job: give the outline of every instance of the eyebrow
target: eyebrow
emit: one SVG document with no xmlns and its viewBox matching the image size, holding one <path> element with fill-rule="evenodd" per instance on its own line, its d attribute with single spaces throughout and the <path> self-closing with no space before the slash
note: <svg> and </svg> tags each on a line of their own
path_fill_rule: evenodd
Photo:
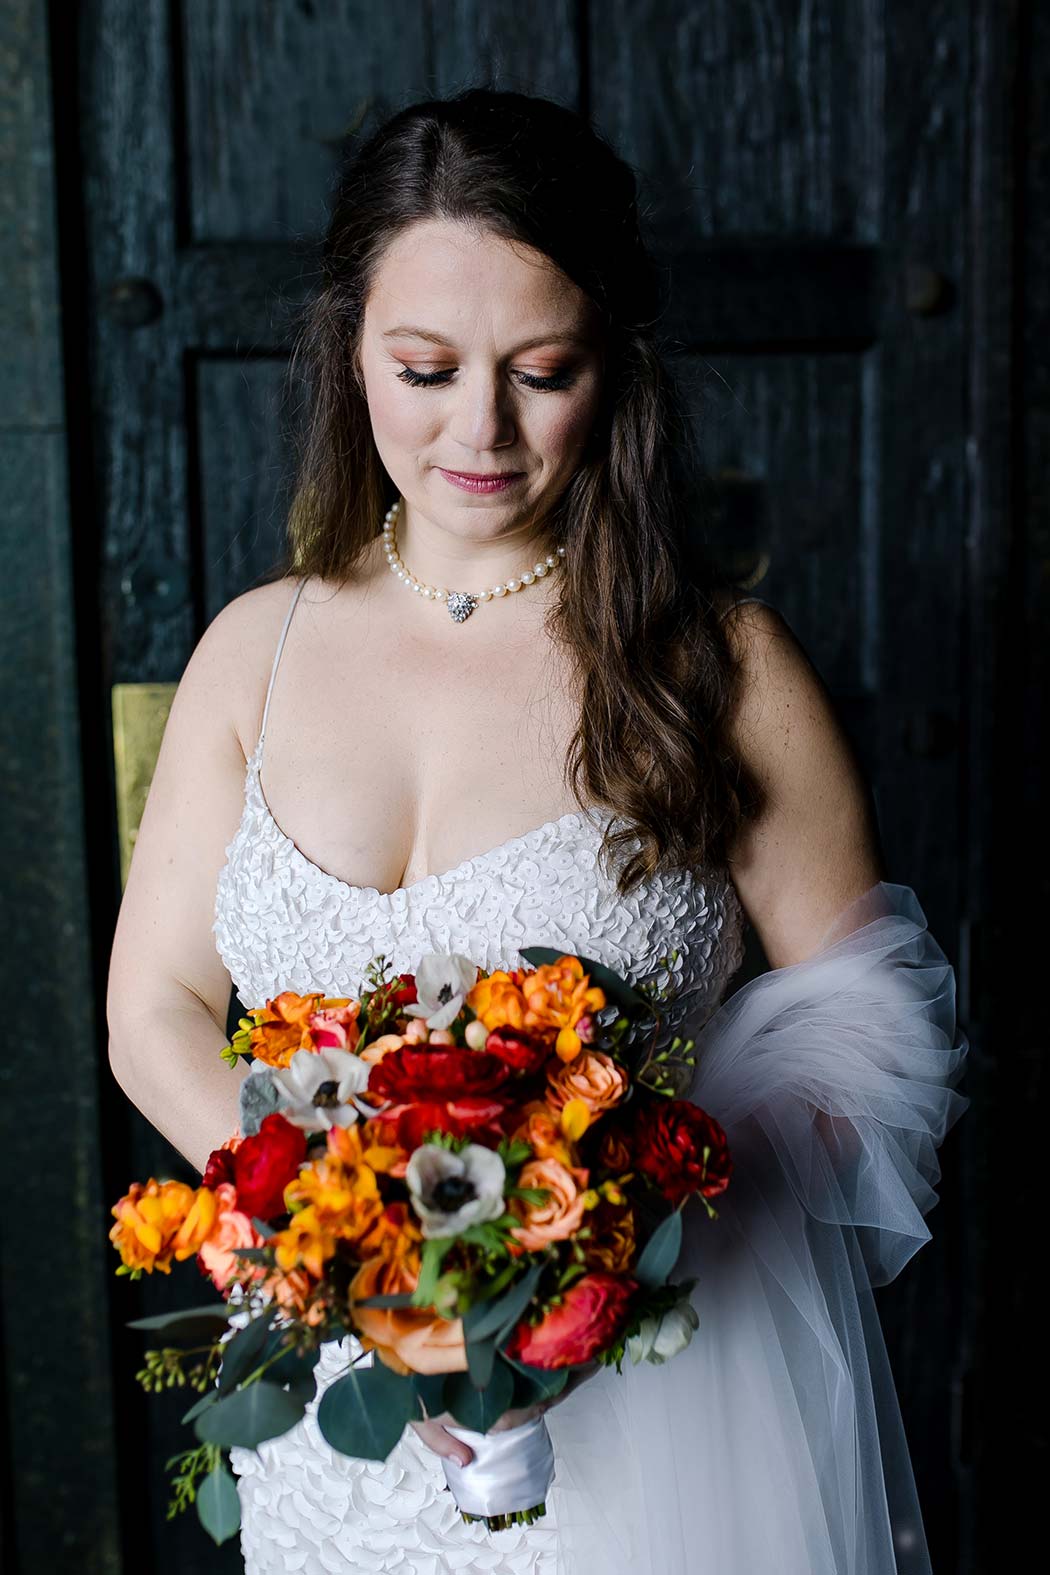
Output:
<svg viewBox="0 0 1050 1575">
<path fill-rule="evenodd" d="M 414 325 L 399 325 L 383 332 L 381 338 L 412 337 L 440 345 L 451 345 L 452 341 L 441 333 Z M 514 353 L 541 345 L 562 343 L 582 345 L 586 345 L 588 341 L 585 336 L 577 332 L 565 331 L 538 335 L 520 343 Z"/>
</svg>

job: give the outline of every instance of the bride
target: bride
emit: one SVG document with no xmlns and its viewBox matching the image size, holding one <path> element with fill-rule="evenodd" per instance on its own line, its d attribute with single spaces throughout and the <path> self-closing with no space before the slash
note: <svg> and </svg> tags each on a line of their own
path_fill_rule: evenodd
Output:
<svg viewBox="0 0 1050 1575">
<path fill-rule="evenodd" d="M 288 989 L 354 994 L 374 954 L 408 971 L 427 950 L 464 953 L 487 968 L 516 966 L 530 942 L 578 951 L 675 990 L 668 1024 L 696 1037 L 694 1097 L 726 1127 L 736 1166 L 716 1222 L 693 1216 L 676 1280 L 695 1274 L 698 1332 L 672 1361 L 584 1373 L 545 1411 L 558 1464 L 544 1519 L 497 1533 L 463 1522 L 445 1485 L 445 1457 L 469 1468 L 472 1451 L 448 1414 L 414 1422 L 385 1463 L 334 1455 L 316 1427 L 316 1402 L 284 1437 L 234 1452 L 246 1572 L 546 1575 L 930 1575 L 910 1458 L 872 1294 L 924 1243 L 939 1172 L 935 1148 L 968 1101 L 956 1090 L 967 1042 L 954 1023 L 954 976 L 911 889 L 887 880 L 869 791 L 820 678 L 783 617 L 760 599 L 736 597 L 692 554 L 680 476 L 688 435 L 654 332 L 660 309 L 654 264 L 640 240 L 633 174 L 582 117 L 543 99 L 475 89 L 404 109 L 373 135 L 344 169 L 295 360 L 309 371 L 309 404 L 284 573 L 236 598 L 207 627 L 175 693 L 114 938 L 108 1004 L 111 1068 L 129 1097 L 198 1170 L 238 1124 L 240 1076 L 220 1060 L 231 978 L 245 1007 Z M 731 993 L 749 921 L 771 966 Z M 352 1337 L 324 1346 L 318 1393 L 361 1348 Z"/>
</svg>

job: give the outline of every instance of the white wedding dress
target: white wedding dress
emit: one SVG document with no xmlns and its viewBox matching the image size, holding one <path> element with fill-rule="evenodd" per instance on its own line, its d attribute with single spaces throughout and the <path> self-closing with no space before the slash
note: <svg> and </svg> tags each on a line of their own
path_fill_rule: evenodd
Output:
<svg viewBox="0 0 1050 1575">
<path fill-rule="evenodd" d="M 270 695 L 298 589 L 278 640 L 258 743 L 246 770 L 244 811 L 217 885 L 214 930 L 217 946 L 245 1008 L 288 990 L 356 994 L 372 956 L 384 952 L 396 972 L 413 970 L 424 951 L 462 952 L 487 968 L 519 966 L 521 946 L 547 944 L 604 961 L 636 981 L 653 978 L 676 994 L 662 1033 L 689 1032 L 698 1042 L 694 1097 L 726 1126 L 736 1167 L 714 1223 L 692 1199 L 677 1281 L 696 1274 L 700 1326 L 687 1350 L 665 1365 L 604 1369 L 546 1414 L 558 1465 L 545 1516 L 531 1527 L 492 1532 L 463 1522 L 445 1484 L 442 1462 L 409 1425 L 385 1463 L 346 1458 L 331 1450 L 316 1425 L 317 1398 L 287 1435 L 231 1454 L 240 1497 L 245 1575 L 355 1575 L 366 1570 L 420 1575 L 870 1575 L 931 1575 L 904 1432 L 870 1288 L 891 1278 L 930 1234 L 922 1217 L 936 1200 L 936 1146 L 968 1101 L 955 1089 L 967 1044 L 954 1025 L 954 978 L 909 888 L 880 883 L 844 915 L 811 960 L 758 977 L 722 1001 L 743 956 L 744 913 L 725 872 L 660 874 L 625 900 L 597 858 L 603 822 L 598 810 L 571 813 L 392 893 L 347 884 L 312 864 L 273 820 L 259 782 Z M 324 1346 L 318 1366 L 318 1396 L 362 1347 L 353 1336 Z"/>
</svg>

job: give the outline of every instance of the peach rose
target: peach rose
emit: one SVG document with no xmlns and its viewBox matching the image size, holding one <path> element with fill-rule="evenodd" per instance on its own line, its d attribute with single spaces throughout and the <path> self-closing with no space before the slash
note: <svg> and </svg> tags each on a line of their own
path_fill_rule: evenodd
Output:
<svg viewBox="0 0 1050 1575">
<path fill-rule="evenodd" d="M 521 1188 L 547 1188 L 549 1193 L 543 1202 L 536 1204 L 515 1196 L 508 1200 L 508 1209 L 523 1219 L 523 1225 L 511 1227 L 511 1234 L 525 1249 L 534 1250 L 542 1248 L 552 1241 L 565 1239 L 572 1236 L 581 1224 L 585 1207 L 583 1194 L 588 1182 L 588 1169 L 580 1167 L 567 1167 L 556 1159 L 548 1158 L 525 1162 L 521 1169 L 517 1184 Z"/>
<path fill-rule="evenodd" d="M 418 1282 L 418 1266 L 408 1257 L 374 1258 L 363 1264 L 350 1284 L 349 1293 L 351 1315 L 362 1343 L 366 1349 L 375 1349 L 380 1360 L 399 1374 L 434 1374 L 468 1370 L 462 1319 L 448 1320 L 422 1308 L 400 1307 L 360 1307 L 359 1299 L 373 1295 L 411 1292 Z"/>
<path fill-rule="evenodd" d="M 198 1258 L 203 1268 L 210 1276 L 217 1290 L 224 1291 L 235 1281 L 253 1280 L 259 1278 L 259 1266 L 238 1261 L 234 1256 L 234 1248 L 263 1246 L 263 1239 L 254 1228 L 249 1217 L 236 1208 L 236 1187 L 230 1183 L 223 1183 L 214 1189 L 219 1212 L 211 1234 L 199 1249 Z"/>
<path fill-rule="evenodd" d="M 404 1045 L 406 1041 L 404 1036 L 396 1033 L 384 1033 L 373 1040 L 359 1051 L 360 1059 L 368 1064 L 375 1064 L 381 1060 L 385 1054 Z"/>
<path fill-rule="evenodd" d="M 548 1074 L 547 1101 L 558 1112 L 572 1099 L 580 1099 L 587 1105 L 593 1119 L 622 1101 L 628 1089 L 628 1077 L 626 1071 L 604 1052 L 585 1050 L 561 1068 Z"/>
</svg>

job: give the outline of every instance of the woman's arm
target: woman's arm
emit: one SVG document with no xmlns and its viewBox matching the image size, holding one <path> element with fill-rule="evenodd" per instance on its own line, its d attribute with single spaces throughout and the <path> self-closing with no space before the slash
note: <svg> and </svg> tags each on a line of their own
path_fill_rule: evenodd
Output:
<svg viewBox="0 0 1050 1575">
<path fill-rule="evenodd" d="M 230 1136 L 237 1124 L 239 1084 L 247 1069 L 232 1070 L 221 1058 L 231 985 L 212 933 L 217 878 L 242 812 L 245 759 L 233 718 L 249 712 L 250 648 L 279 613 L 279 600 L 267 585 L 234 600 L 214 619 L 195 648 L 174 696 L 138 834 L 112 944 L 107 997 L 110 1066 L 120 1086 L 140 1111 L 201 1172 L 210 1152 Z"/>
<path fill-rule="evenodd" d="M 741 604 L 726 617 L 724 627 L 739 664 L 739 693 L 731 731 L 735 745 L 763 789 L 766 802 L 759 816 L 743 826 L 730 852 L 730 869 L 738 895 L 757 933 L 770 966 L 776 969 L 810 957 L 831 925 L 852 900 L 886 877 L 872 794 L 836 713 L 826 686 L 781 614 L 761 602 Z"/>
</svg>

